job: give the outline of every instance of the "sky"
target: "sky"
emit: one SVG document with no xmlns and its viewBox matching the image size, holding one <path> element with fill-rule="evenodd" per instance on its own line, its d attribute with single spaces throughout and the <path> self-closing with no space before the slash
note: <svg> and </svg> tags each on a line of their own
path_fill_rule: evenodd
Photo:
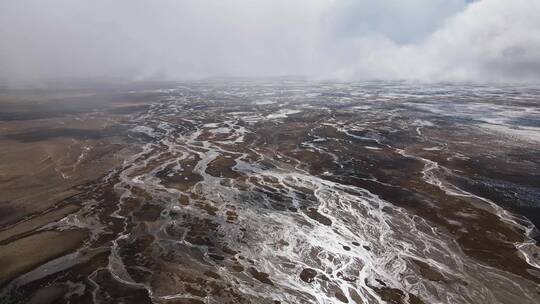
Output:
<svg viewBox="0 0 540 304">
<path fill-rule="evenodd" d="M 247 0 L 0 0 L 0 81 L 17 83 L 57 79 L 102 79 L 117 78 L 129 81 L 197 79 L 211 77 L 263 77 L 300 76 L 313 79 L 358 80 L 386 79 L 391 80 L 493 82 L 540 82 L 540 0 Z"/>
</svg>

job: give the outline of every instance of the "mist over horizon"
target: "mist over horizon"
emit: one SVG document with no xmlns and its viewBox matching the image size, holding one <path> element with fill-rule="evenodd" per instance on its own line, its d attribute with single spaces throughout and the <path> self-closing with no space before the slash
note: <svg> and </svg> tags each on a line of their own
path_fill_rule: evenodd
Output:
<svg viewBox="0 0 540 304">
<path fill-rule="evenodd" d="M 36 83 L 58 79 L 116 79 L 126 81 L 169 81 L 227 77 L 258 78 L 292 76 L 317 80 L 355 81 L 360 80 L 404 80 L 426 82 L 460 82 L 537 83 L 540 79 L 540 1 L 530 0 L 505 1 L 501 0 L 414 0 L 408 1 L 382 0 L 299 0 L 251 1 L 246 0 L 158 1 L 103 1 L 58 0 L 46 1 L 31 0 L 13 1 L 0 2 L 0 81 L 7 84 Z"/>
</svg>

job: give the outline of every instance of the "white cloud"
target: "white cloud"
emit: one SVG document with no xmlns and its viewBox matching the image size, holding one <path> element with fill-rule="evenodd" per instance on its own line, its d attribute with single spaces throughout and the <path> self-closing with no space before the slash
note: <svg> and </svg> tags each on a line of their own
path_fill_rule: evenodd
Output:
<svg viewBox="0 0 540 304">
<path fill-rule="evenodd" d="M 536 82 L 540 80 L 540 11 L 540 1 L 532 0 L 482 0 L 471 4 L 463 11 L 447 19 L 439 29 L 417 44 L 399 45 L 385 37 L 377 36 L 364 36 L 345 43 L 339 48 L 355 49 L 357 60 L 351 64 L 343 63 L 341 67 L 335 70 L 334 75 L 343 78 L 374 78 L 411 79 L 429 81 L 525 81 Z"/>
<path fill-rule="evenodd" d="M 341 0 L 335 2 L 327 14 L 330 15 L 335 37 L 354 37 L 375 34 L 381 34 L 398 43 L 417 42 L 437 29 L 445 20 L 449 16 L 461 11 L 467 4 L 467 0 L 379 0 L 375 1 Z"/>
<path fill-rule="evenodd" d="M 305 75 L 317 78 L 364 79 L 378 78 L 387 79 L 506 81 L 522 80 L 540 81 L 540 0 L 481 0 L 468 5 L 465 0 L 155 0 L 84 1 L 80 0 L 3 0 L 0 4 L 0 79 L 12 81 L 66 77 L 84 78 L 119 77 L 130 79 L 167 78 L 174 79 L 214 76 L 252 76 Z"/>
<path fill-rule="evenodd" d="M 482 78 L 490 80 L 540 80 L 540 1 L 532 0 L 485 0 L 474 3 L 465 11 L 449 21 L 446 25 L 432 36 L 427 43 L 419 48 L 418 52 L 422 52 L 430 56 L 432 60 L 440 59 L 441 65 L 430 74 L 438 73 L 437 77 L 446 77 L 441 72 L 446 71 L 447 77 L 459 79 L 473 79 Z"/>
</svg>

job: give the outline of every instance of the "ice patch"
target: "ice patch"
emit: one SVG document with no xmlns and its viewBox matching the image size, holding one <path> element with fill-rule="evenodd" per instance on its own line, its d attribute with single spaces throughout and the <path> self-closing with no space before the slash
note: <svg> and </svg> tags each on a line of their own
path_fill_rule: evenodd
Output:
<svg viewBox="0 0 540 304">
<path fill-rule="evenodd" d="M 145 134 L 153 138 L 157 137 L 156 136 L 155 130 L 153 128 L 146 126 L 137 126 L 131 130 L 132 132 L 141 133 Z"/>
<path fill-rule="evenodd" d="M 267 115 L 266 117 L 269 119 L 285 118 L 289 116 L 290 115 L 296 114 L 302 112 L 299 110 L 284 109 L 275 113 Z"/>
</svg>

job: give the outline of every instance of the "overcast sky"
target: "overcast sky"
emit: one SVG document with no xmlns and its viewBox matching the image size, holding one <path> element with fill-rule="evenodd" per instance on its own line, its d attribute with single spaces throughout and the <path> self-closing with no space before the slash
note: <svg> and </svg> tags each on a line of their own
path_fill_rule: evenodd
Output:
<svg viewBox="0 0 540 304">
<path fill-rule="evenodd" d="M 207 0 L 0 0 L 0 79 L 9 82 L 32 81 L 57 78 L 122 78 L 128 80 L 164 79 L 175 80 L 222 76 L 305 76 L 317 79 L 358 80 L 373 79 L 406 79 L 426 81 L 540 81 L 540 0 Z"/>
</svg>

